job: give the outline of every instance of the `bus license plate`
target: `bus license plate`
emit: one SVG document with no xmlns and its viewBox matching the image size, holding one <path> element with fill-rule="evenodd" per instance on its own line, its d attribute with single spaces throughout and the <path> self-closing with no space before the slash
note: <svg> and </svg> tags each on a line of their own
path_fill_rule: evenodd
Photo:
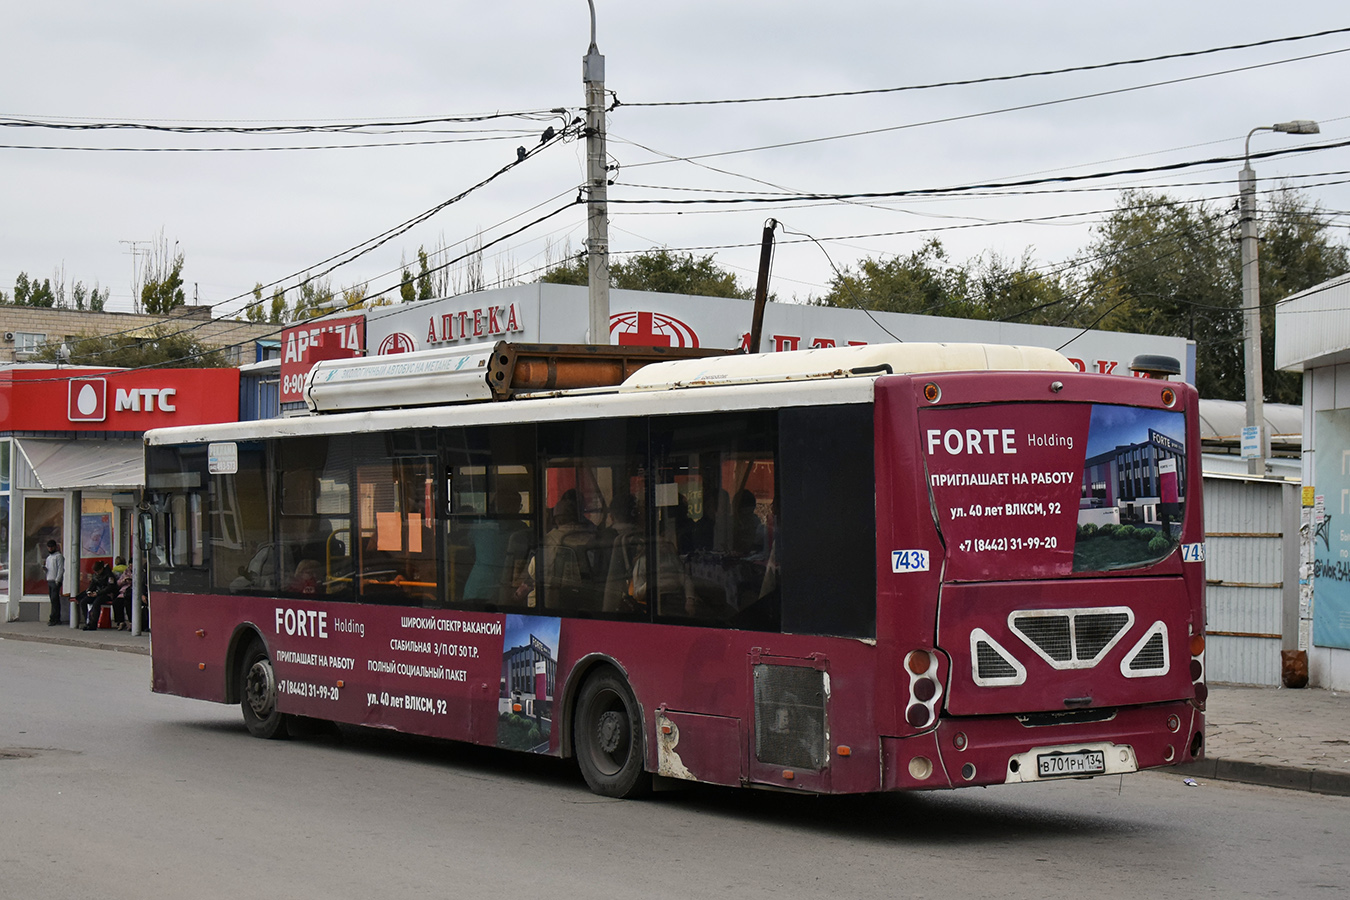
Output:
<svg viewBox="0 0 1350 900">
<path fill-rule="evenodd" d="M 1105 756 L 1103 751 L 1096 750 L 1086 751 L 1075 752 L 1060 752 L 1037 755 L 1038 776 L 1043 778 L 1058 777 L 1068 777 L 1084 775 L 1100 774 L 1105 772 Z"/>
</svg>

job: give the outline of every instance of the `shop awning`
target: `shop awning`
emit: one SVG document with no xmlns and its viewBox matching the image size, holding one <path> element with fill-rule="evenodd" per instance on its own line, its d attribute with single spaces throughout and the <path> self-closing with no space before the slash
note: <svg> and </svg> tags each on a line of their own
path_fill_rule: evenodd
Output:
<svg viewBox="0 0 1350 900">
<path fill-rule="evenodd" d="M 22 438 L 14 441 L 30 471 L 34 487 L 39 490 L 129 490 L 144 486 L 144 443 L 140 440 L 53 440 Z"/>
</svg>

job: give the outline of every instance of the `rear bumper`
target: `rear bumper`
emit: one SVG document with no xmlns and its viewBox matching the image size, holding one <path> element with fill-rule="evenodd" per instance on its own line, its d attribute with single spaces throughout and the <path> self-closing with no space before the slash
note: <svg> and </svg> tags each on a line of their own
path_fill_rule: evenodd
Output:
<svg viewBox="0 0 1350 900">
<path fill-rule="evenodd" d="M 882 738 L 884 788 L 888 790 L 935 789 L 964 786 L 1061 780 L 1074 774 L 1041 776 L 1036 763 L 1040 755 L 1071 754 L 1086 750 L 1101 751 L 1104 765 L 1097 774 L 1116 774 L 1192 761 L 1203 756 L 1204 715 L 1187 701 L 1117 709 L 1110 719 L 1094 722 L 1029 725 L 1012 716 L 943 717 L 935 731 L 909 738 Z M 931 762 L 931 767 L 913 761 L 917 758 Z M 1168 722 L 1174 715 L 1177 728 L 1173 729 Z"/>
</svg>

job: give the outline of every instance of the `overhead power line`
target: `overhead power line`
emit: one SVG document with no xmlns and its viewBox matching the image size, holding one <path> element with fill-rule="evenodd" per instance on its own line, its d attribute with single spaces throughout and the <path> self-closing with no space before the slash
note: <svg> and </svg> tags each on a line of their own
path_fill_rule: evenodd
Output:
<svg viewBox="0 0 1350 900">
<path fill-rule="evenodd" d="M 1002 182 L 993 182 L 938 188 L 921 188 L 886 191 L 802 194 L 791 196 L 682 199 L 676 198 L 609 198 L 610 204 L 649 205 L 723 205 L 777 203 L 787 200 L 816 201 L 834 201 L 962 194 L 973 191 L 1026 187 L 1044 184 L 1068 183 L 1129 175 L 1181 170 L 1201 166 L 1225 164 L 1350 146 L 1350 140 L 1336 142 L 1275 149 L 1241 156 L 1226 156 L 1143 167 L 1138 167 L 1075 175 L 1062 175 Z"/>
<path fill-rule="evenodd" d="M 644 107 L 661 107 L 740 104 L 835 98 L 927 90 L 939 88 L 985 84 L 1145 64 L 1300 41 L 1333 35 L 1350 33 L 1350 27 L 1298 35 L 1162 55 L 1015 74 L 893 87 L 749 98 L 621 103 L 616 99 L 615 106 Z"/>
<path fill-rule="evenodd" d="M 301 122 L 247 125 L 229 124 L 198 125 L 162 124 L 167 120 L 110 120 L 104 121 L 56 116 L 20 116 L 0 114 L 0 127 L 85 131 L 104 130 L 134 130 L 186 134 L 296 134 L 357 132 L 371 128 L 405 128 L 433 124 L 460 124 L 486 122 L 504 119 L 524 119 L 532 121 L 544 121 L 562 116 L 571 119 L 571 112 L 562 106 L 557 108 L 458 116 L 432 116 L 396 119 L 349 120 L 317 124 Z"/>
<path fill-rule="evenodd" d="M 1335 50 L 1170 79 L 1007 107 L 943 117 L 934 119 L 839 134 L 781 142 L 759 146 L 692 155 L 684 157 L 629 164 L 628 168 L 662 165 L 674 161 L 694 162 L 700 160 L 806 145 L 893 132 L 938 124 L 946 124 L 1006 113 L 1031 110 L 1090 99 L 1095 99 L 1159 87 L 1191 82 L 1213 77 L 1243 72 L 1350 52 L 1348 47 Z"/>
</svg>

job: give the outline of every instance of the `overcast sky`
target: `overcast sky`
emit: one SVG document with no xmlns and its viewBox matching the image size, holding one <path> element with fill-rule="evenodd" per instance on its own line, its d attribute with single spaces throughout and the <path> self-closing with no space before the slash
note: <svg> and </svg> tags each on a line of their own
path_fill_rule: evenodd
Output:
<svg viewBox="0 0 1350 900">
<path fill-rule="evenodd" d="M 162 240 L 184 252 L 188 295 L 232 315 L 256 282 L 295 284 L 294 275 L 448 200 L 516 159 L 517 146 L 535 148 L 554 108 L 582 112 L 581 61 L 590 37 L 586 2 L 237 2 L 9 3 L 0 6 L 0 120 L 177 125 L 327 124 L 544 110 L 542 117 L 389 129 L 383 134 L 232 135 L 4 127 L 0 139 L 0 287 L 10 293 L 18 272 L 110 287 L 112 309 L 131 310 L 134 242 Z M 1252 152 L 1345 141 L 1350 132 L 1350 33 L 1097 71 L 853 97 L 713 106 L 636 106 L 640 103 L 775 96 L 920 85 L 1152 57 L 1350 27 L 1350 15 L 1340 2 L 991 2 L 897 3 L 872 0 L 632 3 L 597 0 L 599 48 L 606 58 L 606 87 L 623 103 L 608 116 L 613 201 L 931 189 L 1240 156 L 1248 129 L 1298 117 L 1321 122 L 1319 137 L 1256 134 Z M 615 202 L 611 209 L 611 250 L 705 248 L 752 287 L 763 220 L 772 215 L 787 227 L 775 259 L 773 289 L 781 300 L 823 294 L 834 266 L 912 251 L 936 235 L 958 261 L 989 251 L 1053 266 L 1081 249 L 1122 186 L 1220 182 L 1167 188 L 1173 195 L 1231 205 L 1239 163 L 1077 183 L 1112 190 L 848 202 L 662 206 Z M 548 144 L 496 180 L 330 276 L 334 288 L 369 281 L 374 294 L 395 284 L 400 261 L 444 245 L 455 255 L 479 233 L 486 242 L 573 201 L 586 174 L 583 139 Z M 583 207 L 575 205 L 485 252 L 484 276 L 534 280 L 549 258 L 580 250 L 587 234 Z M 1348 180 L 1350 167 L 1350 147 L 1257 160 L 1261 188 L 1285 177 L 1330 211 L 1350 211 Z M 192 148 L 209 152 L 90 152 L 57 148 Z M 414 142 L 425 145 L 343 149 L 255 149 Z M 994 111 L 1109 91 L 1118 93 L 999 113 Z"/>
</svg>

